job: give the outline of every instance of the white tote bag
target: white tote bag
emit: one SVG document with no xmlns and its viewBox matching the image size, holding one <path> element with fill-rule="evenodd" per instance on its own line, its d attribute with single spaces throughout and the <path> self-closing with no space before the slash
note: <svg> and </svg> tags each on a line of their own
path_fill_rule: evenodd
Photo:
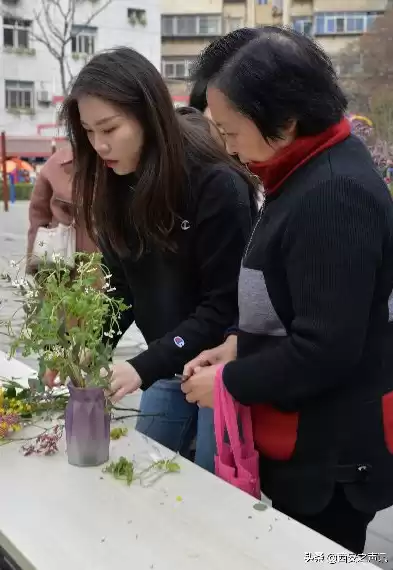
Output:
<svg viewBox="0 0 393 570">
<path fill-rule="evenodd" d="M 61 259 L 66 266 L 72 269 L 75 265 L 76 241 L 76 232 L 74 224 L 66 225 L 59 223 L 58 226 L 52 228 L 40 227 L 37 232 L 32 251 L 31 258 L 29 262 L 30 267 L 37 268 L 42 262 L 50 263 L 55 257 Z"/>
</svg>

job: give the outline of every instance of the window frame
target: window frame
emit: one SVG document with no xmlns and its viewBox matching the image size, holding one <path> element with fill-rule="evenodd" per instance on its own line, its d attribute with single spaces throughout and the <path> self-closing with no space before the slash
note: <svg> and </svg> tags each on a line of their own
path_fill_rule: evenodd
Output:
<svg viewBox="0 0 393 570">
<path fill-rule="evenodd" d="M 171 57 L 167 58 L 163 57 L 161 61 L 161 71 L 163 79 L 168 79 L 181 80 L 186 79 L 190 77 L 190 72 L 191 68 L 194 63 L 196 58 L 181 58 Z M 176 73 L 176 66 L 180 66 L 183 65 L 184 67 L 185 75 Z M 168 75 L 167 68 L 168 66 L 173 66 L 173 73 Z"/>
<path fill-rule="evenodd" d="M 6 110 L 10 111 L 15 110 L 34 110 L 35 106 L 35 95 L 34 82 L 27 81 L 11 80 L 5 79 L 5 106 Z M 12 93 L 16 93 L 17 105 L 12 105 L 10 100 L 12 96 Z M 30 96 L 29 103 L 30 104 L 26 105 L 26 99 L 25 95 L 27 92 Z"/>
<path fill-rule="evenodd" d="M 223 19 L 222 14 L 201 14 L 197 15 L 191 14 L 181 14 L 179 15 L 162 15 L 161 24 L 161 29 L 162 37 L 216 37 L 222 35 L 223 25 Z M 194 22 L 194 31 L 179 32 L 179 28 L 186 19 L 190 22 Z M 215 24 L 215 30 L 209 32 L 209 20 Z M 204 31 L 200 31 L 202 27 L 205 27 Z M 172 25 L 168 26 L 169 22 Z M 205 23 L 206 27 L 202 25 Z"/>
<path fill-rule="evenodd" d="M 347 11 L 341 12 L 317 12 L 314 16 L 314 35 L 360 35 L 367 32 L 373 24 L 375 20 L 382 12 L 364 11 L 355 11 L 351 12 Z M 361 21 L 363 25 L 359 25 Z"/>
<path fill-rule="evenodd" d="M 292 18 L 292 27 L 298 32 L 308 36 L 312 36 L 313 34 L 314 28 L 313 17 L 311 16 L 297 16 Z M 309 32 L 305 31 L 305 29 L 307 25 L 311 27 L 310 28 Z M 300 23 L 300 26 L 296 26 L 299 25 Z"/>
<path fill-rule="evenodd" d="M 19 18 L 7 17 L 3 17 L 3 44 L 5 48 L 15 48 L 30 49 L 30 44 L 31 36 L 30 36 L 32 25 L 32 21 Z M 5 31 L 9 29 L 12 33 L 12 44 L 5 43 Z M 26 45 L 21 45 L 19 33 L 21 32 L 26 33 Z"/>
<path fill-rule="evenodd" d="M 87 56 L 91 56 L 95 54 L 97 30 L 98 29 L 94 27 L 84 26 L 78 26 L 74 25 L 72 29 L 71 36 L 71 55 Z M 85 49 L 81 50 L 81 43 L 87 42 L 88 47 L 87 52 Z"/>
</svg>

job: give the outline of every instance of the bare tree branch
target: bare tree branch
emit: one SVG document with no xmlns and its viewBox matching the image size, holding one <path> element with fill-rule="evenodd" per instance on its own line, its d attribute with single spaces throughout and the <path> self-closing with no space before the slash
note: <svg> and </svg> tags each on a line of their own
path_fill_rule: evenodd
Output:
<svg viewBox="0 0 393 570">
<path fill-rule="evenodd" d="M 61 43 L 63 42 L 63 37 L 61 31 L 57 27 L 55 23 L 54 18 L 51 17 L 50 13 L 50 9 L 54 7 L 52 1 L 53 0 L 42 0 L 42 6 L 44 13 L 47 26 L 53 36 Z"/>
<path fill-rule="evenodd" d="M 70 63 L 68 59 L 67 46 L 71 43 L 72 39 L 83 33 L 83 29 L 90 25 L 95 18 L 101 13 L 111 4 L 113 0 L 103 0 L 84 22 L 78 24 L 77 29 L 74 28 L 76 15 L 76 9 L 78 0 L 69 0 L 66 9 L 62 0 L 40 0 L 41 9 L 33 11 L 35 23 L 38 29 L 36 31 L 30 30 L 30 37 L 45 46 L 49 53 L 58 61 L 63 93 L 65 95 L 67 91 L 67 86 L 73 78 Z"/>
<path fill-rule="evenodd" d="M 34 15 L 35 21 L 39 28 L 40 34 L 37 34 L 30 30 L 29 34 L 34 40 L 39 42 L 46 46 L 46 47 L 53 57 L 58 58 L 60 54 L 53 46 L 50 38 L 45 27 L 42 22 L 41 17 L 41 12 L 38 13 L 34 10 Z"/>
<path fill-rule="evenodd" d="M 106 1 L 103 5 L 99 7 L 94 11 L 93 12 L 90 17 L 81 24 L 77 25 L 80 26 L 80 30 L 74 35 L 74 37 L 78 35 L 83 31 L 82 28 L 85 27 L 89 26 L 93 19 L 95 18 L 111 4 L 113 0 L 106 0 Z M 70 36 L 67 41 L 66 43 L 67 43 L 72 40 L 72 36 Z M 74 13 L 75 11 L 75 6 L 74 8 Z"/>
<path fill-rule="evenodd" d="M 66 19 L 66 14 L 63 9 L 62 5 L 61 0 L 52 0 L 52 4 L 59 10 L 59 12 L 63 19 Z M 72 3 L 72 0 L 71 1 Z"/>
<path fill-rule="evenodd" d="M 65 64 L 67 69 L 68 77 L 68 84 L 70 84 L 72 83 L 74 78 L 74 74 L 72 72 L 68 58 L 65 58 Z"/>
<path fill-rule="evenodd" d="M 112 0 L 106 0 L 106 2 L 100 7 L 95 10 L 92 14 L 86 21 L 83 25 L 86 26 L 88 26 L 96 16 L 97 16 L 103 11 L 111 4 Z"/>
<path fill-rule="evenodd" d="M 386 11 L 384 15 L 377 17 L 370 31 L 362 35 L 360 39 L 344 50 L 339 56 L 339 63 L 344 84 L 353 97 L 355 103 L 358 107 L 358 111 L 370 112 L 372 108 L 372 98 L 383 92 L 390 91 L 393 80 L 393 68 L 392 64 L 393 58 L 393 8 Z"/>
<path fill-rule="evenodd" d="M 64 19 L 64 36 L 65 40 L 64 49 L 68 42 L 72 40 L 73 33 L 72 32 L 72 27 L 74 23 L 75 12 L 76 8 L 76 0 L 69 0 L 68 9 L 66 15 Z"/>
</svg>

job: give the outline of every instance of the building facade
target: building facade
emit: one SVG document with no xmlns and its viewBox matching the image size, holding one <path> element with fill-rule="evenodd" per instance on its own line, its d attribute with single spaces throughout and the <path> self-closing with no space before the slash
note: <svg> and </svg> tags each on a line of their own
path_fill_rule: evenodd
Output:
<svg viewBox="0 0 393 570">
<path fill-rule="evenodd" d="M 183 0 L 162 0 L 162 61 L 161 68 L 163 76 L 175 101 L 181 103 L 187 99 L 188 89 L 188 78 L 192 64 L 198 54 L 213 40 L 235 29 L 246 26 L 255 27 L 255 0 L 200 0 L 193 2 L 187 2 Z"/>
<path fill-rule="evenodd" d="M 60 50 L 66 36 L 64 64 L 65 83 L 75 76 L 88 59 L 96 52 L 121 45 L 134 47 L 151 61 L 160 70 L 161 46 L 160 20 L 161 14 L 160 0 L 139 0 L 133 2 L 123 0 L 60 0 L 61 11 L 48 0 L 2 0 L 0 21 L 3 31 L 0 42 L 0 129 L 6 131 L 7 136 L 16 137 L 34 136 L 55 137 L 60 133 L 56 126 L 58 110 L 64 95 L 59 63 L 53 52 Z M 66 15 L 70 9 L 76 11 L 68 17 L 70 31 L 65 37 L 63 33 Z M 44 44 L 46 38 L 50 39 L 49 46 Z M 46 14 L 44 9 L 51 6 Z"/>
<path fill-rule="evenodd" d="M 244 26 L 283 25 L 291 25 L 300 32 L 314 36 L 335 62 L 340 52 L 370 29 L 376 17 L 384 12 L 389 4 L 389 0 L 228 0 L 201 0 L 187 3 L 182 0 L 162 0 L 162 73 L 174 98 L 181 103 L 186 102 L 189 89 L 188 77 L 191 65 L 200 51 L 214 39 L 230 31 Z"/>
<path fill-rule="evenodd" d="M 313 35 L 325 50 L 334 60 L 348 45 L 357 39 L 364 33 L 369 31 L 376 17 L 384 13 L 388 5 L 388 0 L 291 0 L 290 5 L 290 20 L 295 29 Z"/>
</svg>

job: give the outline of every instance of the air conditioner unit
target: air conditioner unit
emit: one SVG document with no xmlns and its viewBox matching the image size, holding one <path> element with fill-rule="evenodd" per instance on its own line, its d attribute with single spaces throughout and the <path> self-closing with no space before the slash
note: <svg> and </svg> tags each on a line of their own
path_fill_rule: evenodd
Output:
<svg viewBox="0 0 393 570">
<path fill-rule="evenodd" d="M 39 91 L 37 94 L 37 98 L 38 102 L 43 103 L 51 103 L 51 100 L 50 95 L 48 91 Z"/>
</svg>

